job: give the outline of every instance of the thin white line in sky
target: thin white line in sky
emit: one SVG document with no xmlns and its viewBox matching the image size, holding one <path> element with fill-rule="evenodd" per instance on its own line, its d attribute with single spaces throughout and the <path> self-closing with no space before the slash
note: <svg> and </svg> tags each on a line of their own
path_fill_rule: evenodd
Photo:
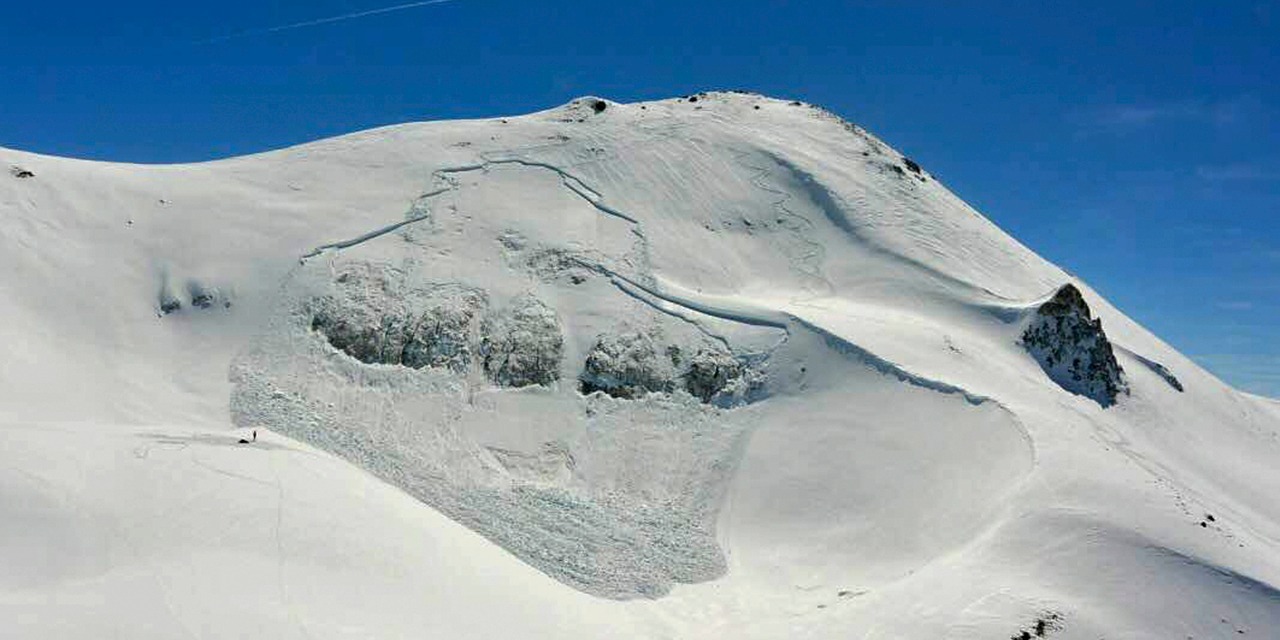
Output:
<svg viewBox="0 0 1280 640">
<path fill-rule="evenodd" d="M 358 12 L 271 27 L 248 30 L 202 41 L 204 43 L 212 43 L 256 35 L 261 35 L 337 22 L 420 7 L 448 3 L 457 0 L 422 0 L 403 4 Z"/>
</svg>

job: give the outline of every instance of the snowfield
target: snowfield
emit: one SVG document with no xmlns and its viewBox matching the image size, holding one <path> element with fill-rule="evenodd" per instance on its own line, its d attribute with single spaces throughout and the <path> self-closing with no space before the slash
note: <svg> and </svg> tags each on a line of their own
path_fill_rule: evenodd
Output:
<svg viewBox="0 0 1280 640">
<path fill-rule="evenodd" d="M 1081 282 L 1003 233 L 919 166 L 867 132 L 817 107 L 742 93 L 708 93 L 635 105 L 587 98 L 525 117 L 393 126 L 253 156 L 192 165 L 150 166 L 88 162 L 0 150 L 0 365 L 0 636 L 27 638 L 1062 638 L 1280 638 L 1280 403 L 1235 391 L 1143 329 Z"/>
</svg>

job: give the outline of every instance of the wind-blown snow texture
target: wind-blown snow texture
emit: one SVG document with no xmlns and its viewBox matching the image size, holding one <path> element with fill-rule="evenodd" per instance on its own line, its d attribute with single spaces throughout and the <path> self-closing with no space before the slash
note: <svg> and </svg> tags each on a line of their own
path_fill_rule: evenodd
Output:
<svg viewBox="0 0 1280 640">
<path fill-rule="evenodd" d="M 855 125 L 809 105 L 738 93 L 709 93 L 652 103 L 618 104 L 591 97 L 526 117 L 395 126 L 250 157 L 186 166 L 111 165 L 1 151 L 0 207 L 0 567 L 0 621 L 14 637 L 901 638 L 1271 638 L 1280 622 L 1280 404 L 1232 390 L 1120 313 L 1088 287 L 1001 232 L 918 165 Z"/>
</svg>

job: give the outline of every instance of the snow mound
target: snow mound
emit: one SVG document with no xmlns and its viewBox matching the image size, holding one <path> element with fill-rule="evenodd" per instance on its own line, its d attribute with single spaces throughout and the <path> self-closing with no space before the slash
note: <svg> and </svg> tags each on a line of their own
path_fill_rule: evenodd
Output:
<svg viewBox="0 0 1280 640">
<path fill-rule="evenodd" d="M 709 92 L 633 105 L 588 97 L 529 116 L 387 127 L 260 155 L 192 165 L 140 166 L 65 160 L 0 149 L 0 166 L 19 167 L 0 186 L 0 517 L 0 618 L 15 637 L 338 637 L 743 638 L 1261 638 L 1280 626 L 1280 404 L 1233 390 L 973 210 L 923 167 L 858 126 L 812 105 L 742 92 Z"/>
</svg>

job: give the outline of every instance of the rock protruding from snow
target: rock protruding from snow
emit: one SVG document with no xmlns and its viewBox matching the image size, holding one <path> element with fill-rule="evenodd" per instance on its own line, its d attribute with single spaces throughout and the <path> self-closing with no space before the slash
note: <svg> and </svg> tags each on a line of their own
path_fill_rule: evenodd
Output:
<svg viewBox="0 0 1280 640">
<path fill-rule="evenodd" d="M 1152 362 L 1150 364 L 1152 370 L 1169 384 L 1173 388 L 1179 392 L 1185 392 L 1185 388 L 1175 375 L 1166 367 L 1160 363 Z"/>
<path fill-rule="evenodd" d="M 1127 354 L 1165 381 L 1169 386 L 1180 393 L 1185 392 L 1185 388 L 1179 379 L 1166 367 L 1162 364 L 1137 353 L 1131 351 L 1125 350 Z"/>
<path fill-rule="evenodd" d="M 1039 362 L 1047 374 L 1058 384 L 1068 391 L 1091 398 L 1104 407 L 1113 405 L 1119 394 L 1129 392 L 1123 377 L 1123 371 L 1103 330 L 1101 320 L 1093 318 L 1088 306 L 1079 290 L 1074 285 L 1068 284 L 1060 288 L 1055 295 L 1036 310 L 1022 337 L 1023 345 Z"/>
<path fill-rule="evenodd" d="M 518 298 L 488 326 L 481 349 L 484 354 L 484 368 L 489 379 L 499 386 L 509 387 L 546 386 L 559 379 L 564 346 L 563 333 L 555 311 L 530 294 Z"/>
<path fill-rule="evenodd" d="M 231 290 L 226 290 L 199 279 L 188 279 L 185 286 L 179 287 L 167 272 L 160 276 L 160 285 L 156 301 L 157 315 L 162 317 L 177 313 L 186 308 L 193 310 L 223 309 L 228 311 L 232 306 Z"/>
</svg>

